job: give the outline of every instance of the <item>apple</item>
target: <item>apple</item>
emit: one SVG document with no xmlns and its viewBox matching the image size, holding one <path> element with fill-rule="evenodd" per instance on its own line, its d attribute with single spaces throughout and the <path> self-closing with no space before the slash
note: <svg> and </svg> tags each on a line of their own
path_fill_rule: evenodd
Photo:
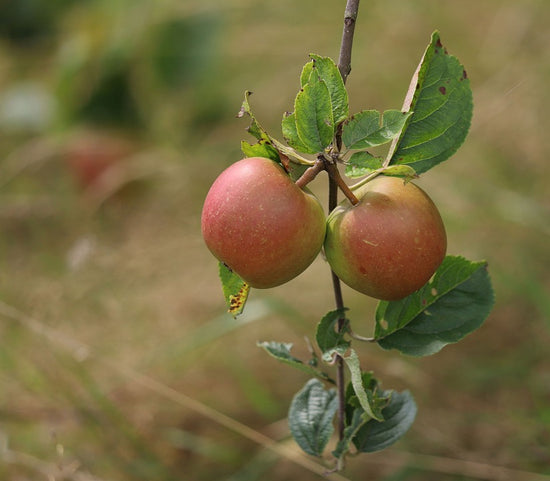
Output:
<svg viewBox="0 0 550 481">
<path fill-rule="evenodd" d="M 107 177 L 107 173 L 116 169 L 123 170 L 123 164 L 137 148 L 130 138 L 124 137 L 113 132 L 106 132 L 91 130 L 87 130 L 78 133 L 69 139 L 64 148 L 64 158 L 67 165 L 74 177 L 78 185 L 82 190 L 93 189 L 101 190 L 102 185 Z"/>
<path fill-rule="evenodd" d="M 405 183 L 403 179 L 381 175 L 354 191 L 359 203 L 354 206 L 347 198 L 331 212 L 327 220 L 327 232 L 324 246 L 326 257 L 334 273 L 348 286 L 371 297 L 384 300 L 397 300 L 407 296 L 425 285 L 441 263 L 446 253 L 447 241 L 443 222 L 435 204 L 421 188 L 410 182 Z"/>
<path fill-rule="evenodd" d="M 314 260 L 322 248 L 326 228 L 324 211 L 316 197 L 308 191 L 297 186 L 278 163 L 266 158 L 252 157 L 240 160 L 224 170 L 214 182 L 205 199 L 201 221 L 202 234 L 208 248 L 218 260 L 224 263 L 252 287 L 259 288 L 270 288 L 283 284 L 302 273 Z"/>
</svg>

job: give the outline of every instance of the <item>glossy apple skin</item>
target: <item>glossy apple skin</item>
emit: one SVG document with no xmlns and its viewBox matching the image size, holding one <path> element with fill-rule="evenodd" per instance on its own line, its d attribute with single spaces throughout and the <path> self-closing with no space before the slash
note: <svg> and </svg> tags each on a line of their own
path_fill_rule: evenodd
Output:
<svg viewBox="0 0 550 481">
<path fill-rule="evenodd" d="M 251 286 L 257 288 L 269 288 L 283 284 L 300 274 L 311 264 L 322 248 L 325 234 L 325 216 L 322 206 L 312 194 L 297 187 L 283 169 L 274 161 L 260 157 L 244 158 L 233 164 L 220 174 L 211 187 L 204 202 L 201 223 L 203 237 L 207 246 L 216 258 L 223 262 Z"/>
<path fill-rule="evenodd" d="M 379 176 L 354 192 L 360 201 L 355 207 L 346 199 L 328 216 L 326 238 L 324 246 L 326 257 L 334 273 L 347 285 L 360 292 L 375 298 L 385 300 L 398 300 L 421 288 L 430 278 L 442 262 L 446 252 L 447 242 L 444 225 L 436 206 L 424 191 L 414 184 L 395 177 Z"/>
</svg>

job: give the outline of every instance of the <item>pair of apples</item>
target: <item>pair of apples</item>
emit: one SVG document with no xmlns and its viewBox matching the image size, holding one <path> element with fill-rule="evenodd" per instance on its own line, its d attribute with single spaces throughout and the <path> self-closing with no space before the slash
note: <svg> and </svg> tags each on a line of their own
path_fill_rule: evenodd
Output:
<svg viewBox="0 0 550 481">
<path fill-rule="evenodd" d="M 346 284 L 357 291 L 378 299 L 395 300 L 403 298 L 417 290 L 427 282 L 442 262 L 446 251 L 446 233 L 441 217 L 435 205 L 425 192 L 412 183 L 399 178 L 380 175 L 355 191 L 359 203 L 353 206 L 347 198 L 337 206 L 326 219 L 322 206 L 312 193 L 297 186 L 278 163 L 265 158 L 251 157 L 238 161 L 223 171 L 210 188 L 204 204 L 201 221 L 203 237 L 207 246 L 216 258 L 224 263 L 252 287 L 269 288 L 283 284 L 302 273 L 313 261 L 324 246 L 325 256 L 335 274 Z"/>
</svg>

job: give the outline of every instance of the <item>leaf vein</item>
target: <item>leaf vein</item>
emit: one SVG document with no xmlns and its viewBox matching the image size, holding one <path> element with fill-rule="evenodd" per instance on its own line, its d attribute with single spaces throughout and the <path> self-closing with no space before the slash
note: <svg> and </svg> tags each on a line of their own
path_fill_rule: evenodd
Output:
<svg viewBox="0 0 550 481">
<path fill-rule="evenodd" d="M 433 137 L 431 137 L 425 140 L 423 140 L 415 144 L 409 145 L 400 149 L 402 152 L 410 149 L 416 147 L 435 141 L 446 134 L 448 130 L 455 126 L 462 118 L 463 117 L 461 117 L 451 124 L 443 131 L 439 134 Z"/>
</svg>

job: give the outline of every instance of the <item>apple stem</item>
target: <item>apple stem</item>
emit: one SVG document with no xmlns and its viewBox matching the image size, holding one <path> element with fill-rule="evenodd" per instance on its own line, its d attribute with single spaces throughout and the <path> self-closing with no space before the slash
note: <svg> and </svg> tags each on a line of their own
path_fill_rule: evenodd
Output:
<svg viewBox="0 0 550 481">
<path fill-rule="evenodd" d="M 353 205 L 358 205 L 359 201 L 348 185 L 346 184 L 339 171 L 336 164 L 330 161 L 326 161 L 325 166 L 330 178 L 334 181 L 337 186 L 343 193 Z"/>
<path fill-rule="evenodd" d="M 315 161 L 314 165 L 305 170 L 304 173 L 294 182 L 298 187 L 303 188 L 309 183 L 314 180 L 321 171 L 326 170 L 330 178 L 333 179 L 336 186 L 340 189 L 353 205 L 357 205 L 359 201 L 350 188 L 345 182 L 340 173 L 335 162 L 331 159 L 326 158 L 320 155 L 318 159 Z"/>
<path fill-rule="evenodd" d="M 317 175 L 323 170 L 325 170 L 324 162 L 319 158 L 314 164 L 314 165 L 305 170 L 303 174 L 297 179 L 295 183 L 298 187 L 303 188 L 309 183 L 314 180 Z"/>
</svg>

